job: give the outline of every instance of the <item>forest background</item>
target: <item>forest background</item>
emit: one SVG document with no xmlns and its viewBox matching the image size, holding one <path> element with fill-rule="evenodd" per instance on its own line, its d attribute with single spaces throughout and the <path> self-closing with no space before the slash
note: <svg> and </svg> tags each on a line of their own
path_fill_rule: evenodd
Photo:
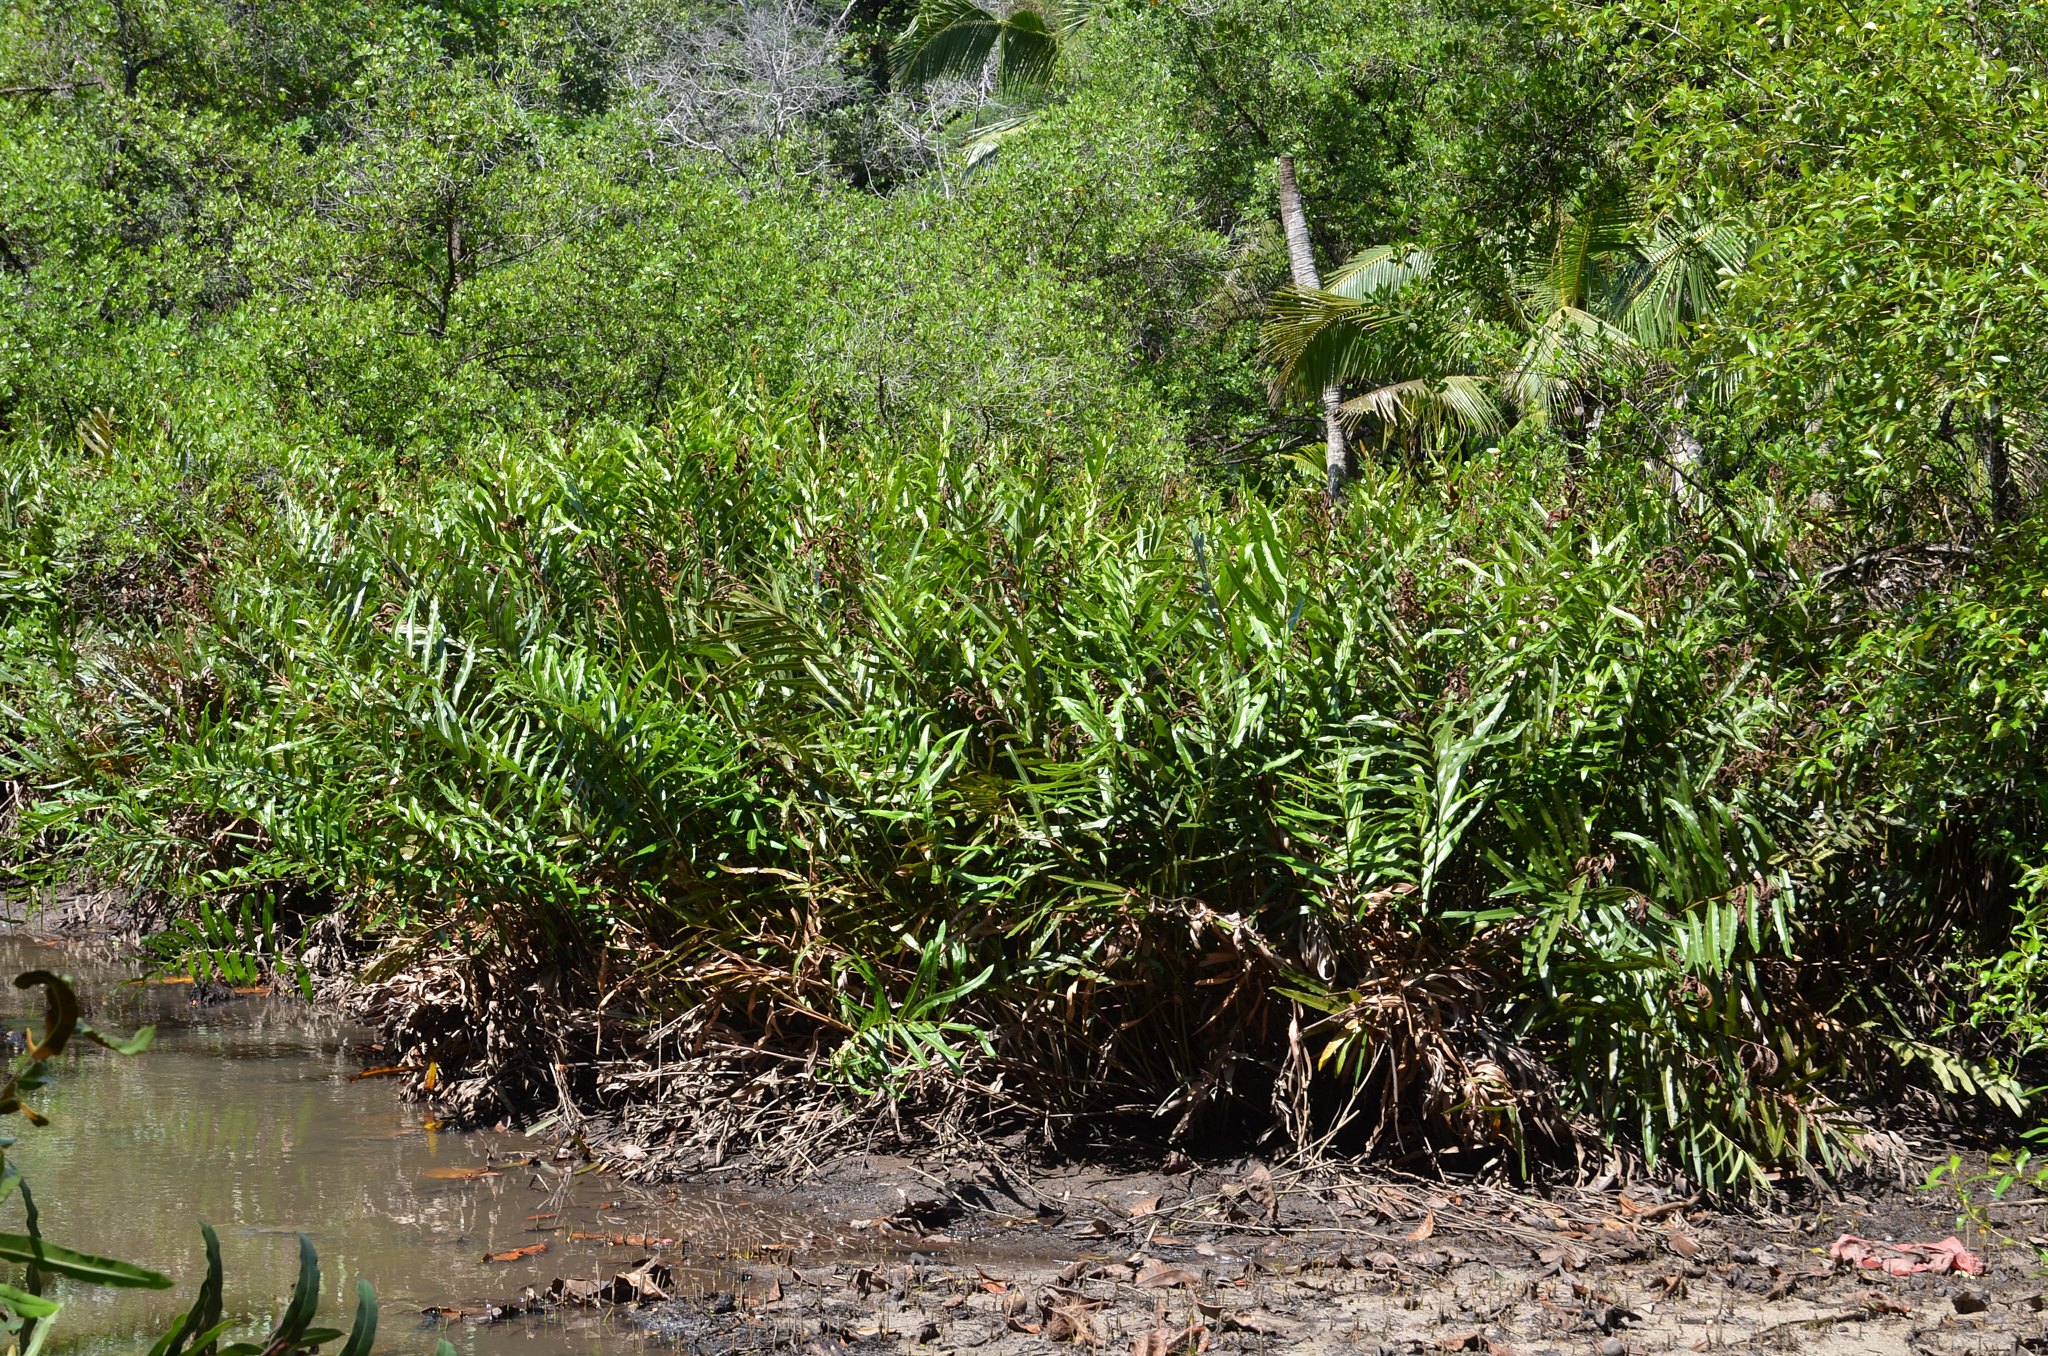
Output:
<svg viewBox="0 0 2048 1356">
<path fill-rule="evenodd" d="M 472 1121 L 557 1105 L 694 1126 L 716 1105 L 853 1107 L 894 1126 L 1025 1127 L 1060 1150 L 1111 1140 L 1376 1151 L 1457 1171 L 1520 1173 L 1626 1155 L 1733 1196 L 1850 1162 L 1899 1117 L 2029 1119 L 2043 1042 L 2047 561 L 2040 522 L 2048 297 L 2039 273 L 2048 137 L 2039 5 L 1637 0 L 1108 0 L 1096 5 L 683 0 L 11 0 L 0 21 L 0 851 L 8 888 L 111 887 L 149 907 L 163 964 L 296 983 L 323 965 L 379 992 L 416 1089 Z"/>
</svg>

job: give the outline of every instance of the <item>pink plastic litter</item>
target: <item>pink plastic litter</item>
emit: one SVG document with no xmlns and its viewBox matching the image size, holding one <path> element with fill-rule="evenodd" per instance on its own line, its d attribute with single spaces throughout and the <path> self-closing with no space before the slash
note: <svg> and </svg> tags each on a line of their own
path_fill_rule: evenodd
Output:
<svg viewBox="0 0 2048 1356">
<path fill-rule="evenodd" d="M 1943 1274 L 1953 1271 L 1974 1276 L 1983 1274 L 1984 1264 L 1978 1256 L 1966 1250 L 1957 1238 L 1952 1236 L 1935 1243 L 1883 1243 L 1844 1233 L 1829 1248 L 1830 1255 L 1865 1269 L 1883 1271 L 1893 1275 L 1904 1275 L 1921 1272 Z"/>
</svg>

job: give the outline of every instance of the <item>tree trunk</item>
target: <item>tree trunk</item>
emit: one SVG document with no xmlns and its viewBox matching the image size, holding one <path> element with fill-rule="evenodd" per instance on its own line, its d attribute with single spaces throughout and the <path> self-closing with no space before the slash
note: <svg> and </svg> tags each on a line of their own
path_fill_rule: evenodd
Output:
<svg viewBox="0 0 2048 1356">
<path fill-rule="evenodd" d="M 1296 180 L 1293 156 L 1283 155 L 1276 158 L 1276 173 L 1283 227 L 1288 249 L 1292 281 L 1298 289 L 1319 289 L 1321 285 L 1305 213 Z M 1326 496 L 1332 504 L 1340 497 L 1348 471 L 1346 444 L 1339 411 L 1341 392 L 1336 385 L 1324 388 L 1321 396 L 1326 436 Z"/>
<path fill-rule="evenodd" d="M 2018 518 L 2018 506 L 2010 470 L 2009 454 L 2004 436 L 2001 400 L 1994 395 L 1989 397 L 1973 428 L 1974 439 L 1985 470 L 1992 523 L 1997 526 L 2009 523 Z"/>
</svg>

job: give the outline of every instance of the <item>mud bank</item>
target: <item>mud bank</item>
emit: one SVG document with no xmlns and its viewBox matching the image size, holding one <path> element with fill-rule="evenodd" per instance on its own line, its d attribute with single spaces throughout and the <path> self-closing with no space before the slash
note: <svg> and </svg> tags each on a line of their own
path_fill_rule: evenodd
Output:
<svg viewBox="0 0 2048 1356">
<path fill-rule="evenodd" d="M 1464 1351 L 1552 1356 L 1680 1351 L 2005 1352 L 2048 1349 L 2039 1262 L 2033 1250 L 1966 1228 L 1964 1267 L 1894 1276 L 1830 1254 L 1840 1234 L 1940 1242 L 1955 1230 L 1952 1198 L 1900 1189 L 1879 1200 L 1854 1194 L 1797 1215 L 1728 1216 L 1645 1189 L 1528 1194 L 1407 1182 L 1277 1175 L 1254 1163 L 1165 1177 L 1082 1169 L 1027 1178 L 996 1162 L 939 1172 L 906 1159 L 856 1156 L 827 1165 L 810 1185 L 774 1196 L 835 1223 L 828 1234 L 734 1249 L 714 1269 L 628 1247 L 612 1270 L 557 1282 L 553 1294 L 603 1313 L 605 1322 L 705 1356 L 983 1353 L 1028 1356 L 1075 1348 L 1157 1356 L 1214 1352 L 1383 1354 Z M 664 1296 L 635 1298 L 631 1291 L 651 1279 Z"/>
<path fill-rule="evenodd" d="M 272 1199 L 225 1178 L 212 1200 L 205 1172 L 184 1173 L 160 1212 L 173 1226 L 146 1260 L 190 1276 L 191 1218 L 230 1224 L 236 1277 L 254 1283 L 276 1265 L 265 1250 L 306 1228 L 336 1265 L 374 1272 L 398 1257 L 426 1259 L 380 1282 L 397 1350 L 426 1349 L 445 1332 L 474 1352 L 672 1347 L 712 1356 L 984 1353 L 1023 1356 L 1076 1348 L 1155 1356 L 1224 1352 L 1490 1352 L 1556 1356 L 1671 1351 L 1968 1352 L 2048 1350 L 2038 1256 L 2025 1240 L 2048 1234 L 2048 1199 L 2010 1199 L 1959 1227 L 1954 1190 L 1915 1190 L 1945 1146 L 1929 1141 L 1857 1190 L 1780 1199 L 1775 1210 L 1738 1215 L 1640 1180 L 1523 1193 L 1323 1163 L 1310 1170 L 1243 1158 L 1147 1170 L 1083 1160 L 1054 1166 L 987 1144 L 969 1154 L 822 1153 L 796 1181 L 742 1155 L 671 1184 L 645 1180 L 652 1155 L 599 1116 L 530 1135 L 443 1131 L 389 1095 L 394 1080 L 355 1080 L 367 1053 L 338 1032 L 309 1043 L 296 1025 L 304 1006 L 234 996 L 147 1057 L 82 1066 L 66 1079 L 134 1109 L 139 1089 L 107 1079 L 159 1080 L 166 1108 L 208 1105 L 206 1122 L 178 1143 L 195 1165 L 214 1163 L 223 1132 L 246 1151 L 275 1141 L 291 1151 L 256 1177 L 303 1187 Z M 1883 1243 L 1937 1243 L 1957 1234 L 1976 1274 L 1872 1272 L 1829 1247 L 1844 1233 Z M 37 1186 L 96 1228 L 87 1198 L 105 1146 L 81 1139 L 70 1159 L 49 1139 Z M 120 986 L 119 967 L 107 962 L 94 991 L 129 1025 L 187 1005 L 175 989 Z M 122 1132 L 77 1100 L 50 1134 Z M 106 1314 L 100 1332 L 149 1331 L 161 1314 Z M 68 948 L 63 968 L 91 963 L 91 948 Z M 221 1080 L 228 1067 L 245 1071 L 245 1096 Z M 306 1129 L 346 1127 L 341 1145 Z M 143 1117 L 170 1126 L 182 1112 Z"/>
</svg>

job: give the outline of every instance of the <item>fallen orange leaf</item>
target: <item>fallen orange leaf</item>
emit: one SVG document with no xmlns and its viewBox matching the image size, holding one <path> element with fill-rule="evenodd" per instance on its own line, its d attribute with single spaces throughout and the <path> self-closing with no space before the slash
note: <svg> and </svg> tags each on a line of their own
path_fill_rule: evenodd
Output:
<svg viewBox="0 0 2048 1356">
<path fill-rule="evenodd" d="M 548 1251 L 548 1244 L 542 1243 L 526 1246 L 495 1254 L 487 1253 L 481 1258 L 484 1263 L 516 1261 Z"/>
<path fill-rule="evenodd" d="M 351 1077 L 351 1081 L 360 1081 L 365 1079 L 425 1072 L 425 1066 L 387 1066 L 363 1071 Z"/>
</svg>

